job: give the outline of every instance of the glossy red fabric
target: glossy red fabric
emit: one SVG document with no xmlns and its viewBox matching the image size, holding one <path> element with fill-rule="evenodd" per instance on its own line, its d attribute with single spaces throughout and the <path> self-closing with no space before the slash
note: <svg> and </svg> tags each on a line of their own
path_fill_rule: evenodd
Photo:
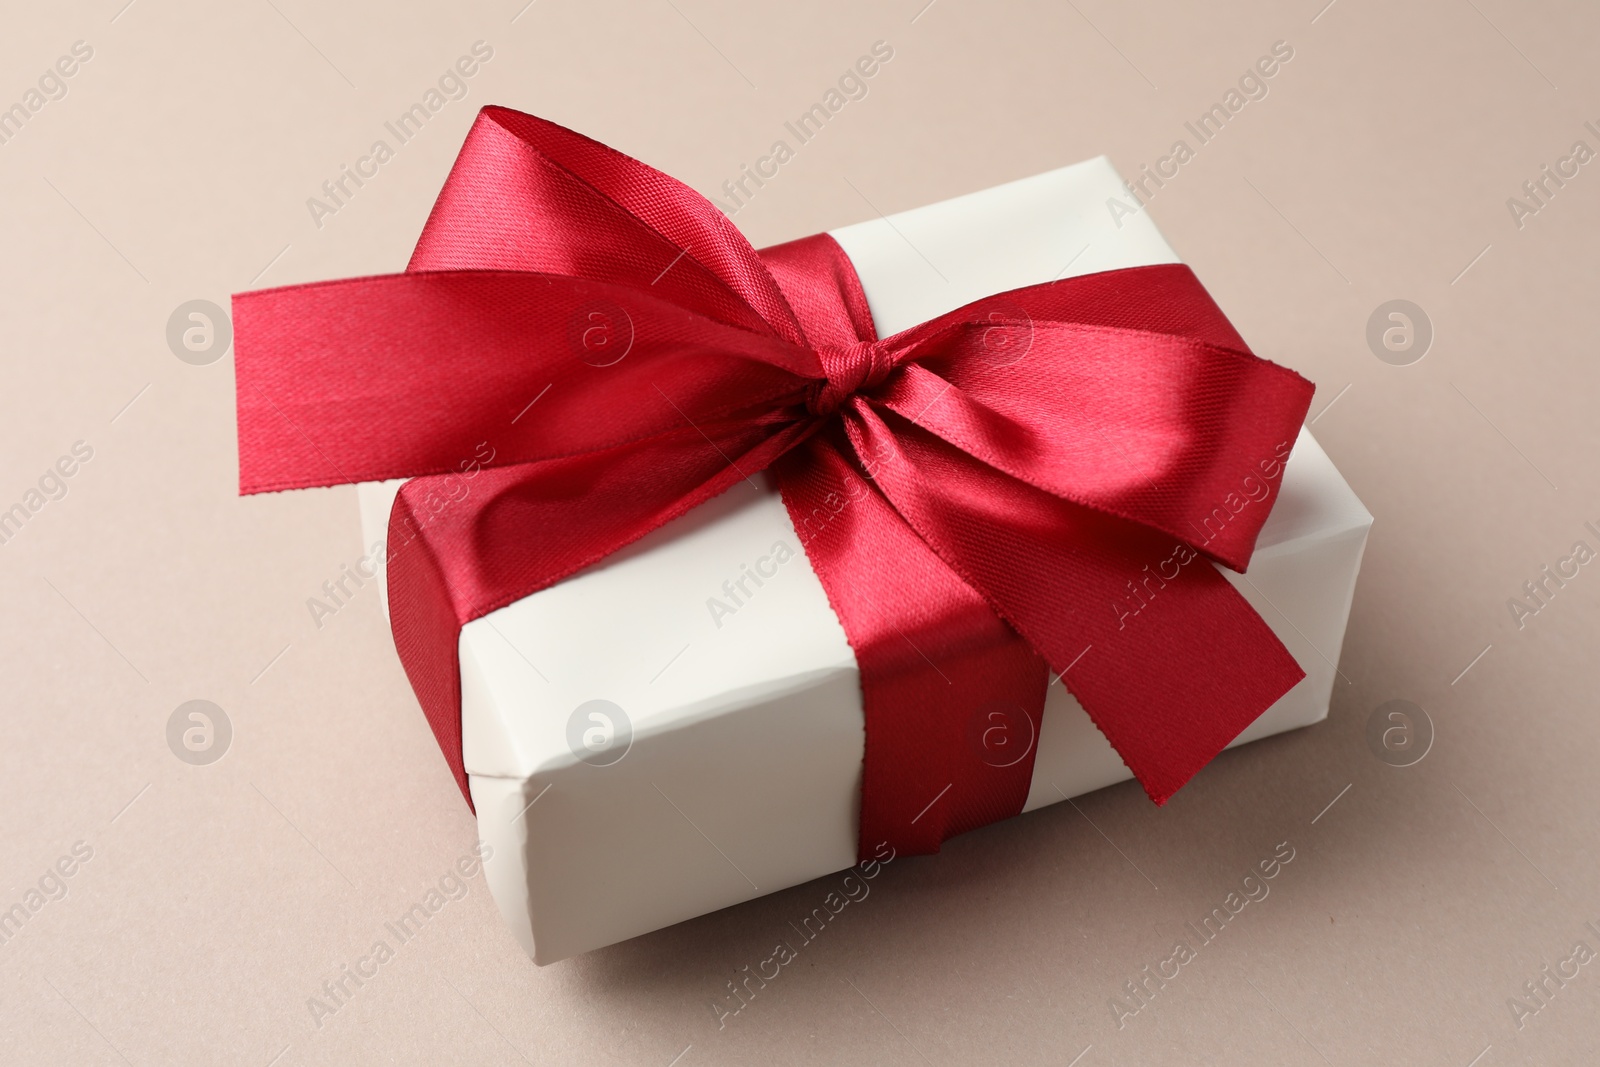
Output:
<svg viewBox="0 0 1600 1067">
<path fill-rule="evenodd" d="M 480 112 L 404 274 L 295 286 L 234 296 L 241 492 L 407 477 L 389 523 L 389 594 L 396 649 L 464 794 L 457 643 L 464 623 L 562 580 L 756 473 L 769 470 L 859 661 L 866 715 L 861 847 L 887 840 L 906 853 L 935 851 L 945 837 L 1020 812 L 1028 792 L 1046 685 L 1058 674 L 1159 804 L 1304 675 L 1269 628 L 1207 561 L 1245 568 L 1313 389 L 1302 377 L 1252 355 L 1189 270 L 1176 264 L 1115 271 L 1012 291 L 880 340 L 854 268 L 825 235 L 756 252 L 716 207 L 673 179 L 598 143 L 535 117 L 493 106 Z M 459 474 L 491 455 L 469 483 Z"/>
</svg>

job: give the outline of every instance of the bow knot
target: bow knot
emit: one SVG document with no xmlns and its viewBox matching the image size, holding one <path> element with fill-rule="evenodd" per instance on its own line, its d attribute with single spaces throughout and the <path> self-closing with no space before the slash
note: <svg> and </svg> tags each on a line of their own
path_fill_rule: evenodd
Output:
<svg viewBox="0 0 1600 1067">
<path fill-rule="evenodd" d="M 808 397 L 807 407 L 813 414 L 825 416 L 837 411 L 852 395 L 880 384 L 894 368 L 893 359 L 880 342 L 857 341 L 846 345 L 821 345 L 816 349 L 826 378 L 814 386 Z"/>
</svg>

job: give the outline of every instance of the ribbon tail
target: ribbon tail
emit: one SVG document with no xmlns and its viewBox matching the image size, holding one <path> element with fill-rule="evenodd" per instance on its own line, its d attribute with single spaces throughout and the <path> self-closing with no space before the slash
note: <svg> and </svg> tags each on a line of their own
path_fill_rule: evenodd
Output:
<svg viewBox="0 0 1600 1067">
<path fill-rule="evenodd" d="M 779 417 L 821 371 L 816 355 L 775 337 L 696 316 L 659 297 L 618 286 L 557 276 L 497 271 L 452 271 L 390 275 L 235 295 L 237 410 L 242 493 L 453 472 L 487 445 L 497 466 L 597 450 L 739 415 L 752 422 Z"/>
<path fill-rule="evenodd" d="M 892 413 L 893 427 L 859 404 L 857 418 L 848 423 L 857 452 L 882 458 L 875 479 L 909 525 L 1050 663 L 1156 804 L 1163 804 L 1256 718 L 1305 676 L 1269 627 L 1216 569 L 1194 549 L 1154 530 L 1059 498 L 999 472 Z"/>
<path fill-rule="evenodd" d="M 856 653 L 866 713 L 859 855 L 864 861 L 885 841 L 901 854 L 936 853 L 945 838 L 1020 813 L 1029 791 L 1047 680 L 1045 662 L 909 528 L 872 483 L 873 460 L 850 457 L 843 432 L 815 436 L 776 464 L 782 494 L 803 546 Z"/>
</svg>

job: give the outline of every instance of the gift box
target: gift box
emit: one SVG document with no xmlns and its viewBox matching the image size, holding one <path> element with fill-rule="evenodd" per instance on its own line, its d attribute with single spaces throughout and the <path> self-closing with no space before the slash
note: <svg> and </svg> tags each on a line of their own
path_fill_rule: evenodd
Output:
<svg viewBox="0 0 1600 1067">
<path fill-rule="evenodd" d="M 855 863 L 864 735 L 860 684 L 854 655 L 773 485 L 743 483 L 590 570 L 467 624 L 461 637 L 463 747 L 481 837 L 495 850 L 485 866 L 489 886 L 507 922 L 536 963 L 549 963 L 850 867 Z M 1122 197 L 1123 181 L 1105 157 L 831 232 L 860 274 L 879 335 L 886 336 L 983 297 L 1072 275 L 1179 260 L 1146 213 L 1114 222 L 1105 202 Z M 1324 719 L 1370 517 L 1307 429 L 1289 453 L 1278 500 L 1260 535 L 1248 577 L 1223 570 L 1289 648 L 1308 676 L 1236 739 L 1235 745 Z M 1025 811 L 1126 780 L 1132 775 L 1063 684 L 1049 689 Z M 383 541 L 399 479 L 359 487 L 364 544 Z"/>
<path fill-rule="evenodd" d="M 810 553 L 818 530 L 798 523 L 768 474 L 755 474 L 561 580 L 465 622 L 459 629 L 460 761 L 483 840 L 493 846 L 485 875 L 501 913 L 534 962 L 546 964 L 850 867 L 866 855 L 893 856 L 892 846 L 863 838 L 863 772 L 868 737 L 861 664 Z M 1146 213 L 1108 212 L 1125 183 L 1102 158 L 831 232 L 860 281 L 878 338 L 885 338 L 988 297 L 1065 279 L 1180 262 Z M 1136 628 L 1186 568 L 1215 568 L 1243 596 L 1305 673 L 1231 741 L 1233 746 L 1324 719 L 1370 517 L 1307 430 L 1259 456 L 1259 470 L 1192 519 L 1194 545 L 1206 544 L 1226 524 L 1259 524 L 1247 575 L 1221 566 L 1179 542 L 1128 580 L 1126 593 L 1103 607 L 1119 629 Z M 1127 779 L 1131 770 L 1063 682 L 1076 662 L 1053 662 L 1039 717 L 1001 701 L 973 709 L 965 737 L 989 767 L 1032 769 L 1021 810 L 1031 810 Z M 404 478 L 359 485 L 363 542 L 397 552 L 394 500 Z M 595 318 L 596 337 L 578 339 L 594 367 L 625 358 L 633 324 L 619 334 L 608 303 Z M 498 454 L 493 432 L 442 485 L 466 498 Z M 953 801 L 932 777 L 923 795 L 905 799 L 912 824 Z M 849 507 L 844 500 L 812 515 L 824 526 Z M 539 396 L 531 396 L 513 421 L 539 418 Z M 1015 318 L 1007 318 L 998 358 L 1015 342 Z"/>
</svg>

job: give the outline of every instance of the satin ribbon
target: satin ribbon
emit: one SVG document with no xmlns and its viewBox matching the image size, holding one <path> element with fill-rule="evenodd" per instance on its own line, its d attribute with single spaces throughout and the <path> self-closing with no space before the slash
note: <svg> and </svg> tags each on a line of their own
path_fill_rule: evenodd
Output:
<svg viewBox="0 0 1600 1067">
<path fill-rule="evenodd" d="M 949 836 L 1018 813 L 1027 797 L 1047 684 L 1064 683 L 1159 805 L 1304 675 L 1287 650 L 1223 576 L 1195 554 L 1242 572 L 1278 490 L 1281 462 L 1310 404 L 1310 382 L 1252 354 L 1186 266 L 1124 269 L 1015 290 L 880 339 L 855 270 L 833 239 L 820 235 L 757 252 L 705 198 L 656 170 L 559 126 L 504 107 L 480 112 L 404 273 L 251 292 L 234 296 L 240 479 L 243 493 L 407 477 L 390 515 L 388 575 L 393 637 L 407 673 L 464 795 L 457 644 L 463 624 L 565 579 L 758 472 L 770 472 L 860 665 L 866 727 L 860 842 L 931 853 Z M 494 457 L 461 495 L 459 474 L 488 440 Z"/>
</svg>

